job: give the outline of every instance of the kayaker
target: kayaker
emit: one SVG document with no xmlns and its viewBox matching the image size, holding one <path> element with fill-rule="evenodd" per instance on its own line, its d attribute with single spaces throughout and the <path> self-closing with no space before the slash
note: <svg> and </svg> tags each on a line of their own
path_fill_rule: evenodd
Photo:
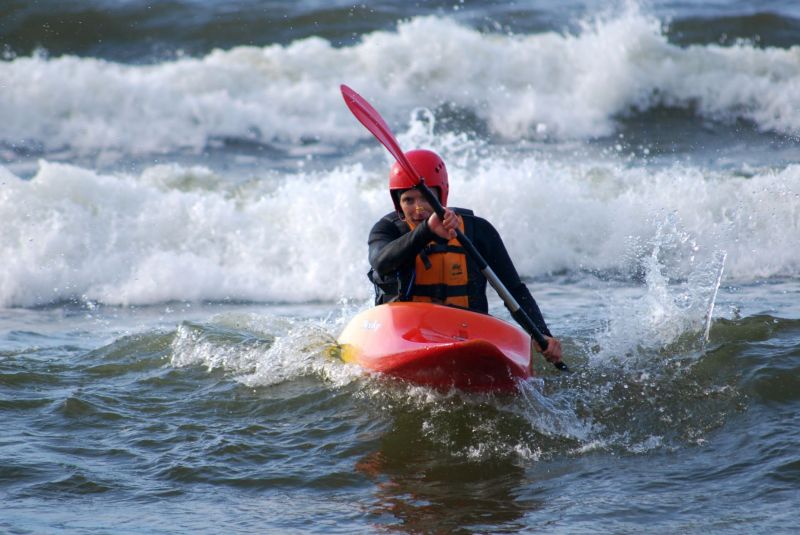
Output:
<svg viewBox="0 0 800 535">
<path fill-rule="evenodd" d="M 542 353 L 549 362 L 561 362 L 562 352 L 560 341 L 552 336 L 536 302 L 525 284 L 521 281 L 498 232 L 487 220 L 476 216 L 469 210 L 457 208 L 446 208 L 443 222 L 435 213 L 420 191 L 412 187 L 417 182 L 410 177 L 397 162 L 390 169 L 389 188 L 395 210 L 382 218 L 373 226 L 368 239 L 370 269 L 369 276 L 375 287 L 377 305 L 397 300 L 431 302 L 466 308 L 488 314 L 488 303 L 486 295 L 487 280 L 470 259 L 455 237 L 457 227 L 470 239 L 498 277 L 548 340 L 548 348 Z M 427 150 L 414 150 L 404 153 L 412 165 L 425 179 L 425 184 L 437 194 L 442 205 L 446 206 L 449 189 L 448 174 L 443 160 L 434 152 Z"/>
</svg>

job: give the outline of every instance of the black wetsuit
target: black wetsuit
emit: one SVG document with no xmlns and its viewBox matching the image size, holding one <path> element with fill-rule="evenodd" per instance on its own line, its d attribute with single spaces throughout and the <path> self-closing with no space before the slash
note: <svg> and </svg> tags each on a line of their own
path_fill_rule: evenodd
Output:
<svg viewBox="0 0 800 535">
<path fill-rule="evenodd" d="M 396 300 L 409 300 L 417 255 L 433 240 L 445 244 L 448 240 L 438 237 L 428 226 L 426 221 L 416 226 L 413 231 L 399 216 L 396 211 L 386 215 L 373 226 L 368 239 L 371 270 L 369 276 L 376 289 L 376 305 Z M 464 233 L 473 243 L 503 284 L 509 291 L 543 334 L 552 336 L 532 295 L 520 278 L 496 229 L 485 219 L 475 216 L 469 210 L 453 209 L 464 219 Z M 472 260 L 467 255 L 469 309 L 488 314 L 486 291 L 487 280 Z"/>
</svg>

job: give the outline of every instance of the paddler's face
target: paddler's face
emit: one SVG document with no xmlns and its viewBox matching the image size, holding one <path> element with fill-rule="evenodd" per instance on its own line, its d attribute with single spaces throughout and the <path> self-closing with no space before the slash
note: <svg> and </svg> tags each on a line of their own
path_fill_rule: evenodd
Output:
<svg viewBox="0 0 800 535">
<path fill-rule="evenodd" d="M 400 206 L 406 220 L 416 225 L 427 219 L 433 212 L 431 205 L 425 200 L 421 192 L 415 189 L 411 189 L 402 193 L 400 197 Z"/>
</svg>

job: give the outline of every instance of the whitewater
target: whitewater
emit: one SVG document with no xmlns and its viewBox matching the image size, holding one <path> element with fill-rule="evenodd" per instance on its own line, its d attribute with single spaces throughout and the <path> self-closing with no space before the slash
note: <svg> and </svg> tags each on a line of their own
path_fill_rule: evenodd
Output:
<svg viewBox="0 0 800 535">
<path fill-rule="evenodd" d="M 25 180 L 4 169 L 1 176 L 0 218 L 8 223 L 0 231 L 0 253 L 6 260 L 0 276 L 0 306 L 32 306 L 67 300 L 95 301 L 108 304 L 149 304 L 175 300 L 334 301 L 343 297 L 365 298 L 372 290 L 366 282 L 365 238 L 372 223 L 389 210 L 382 174 L 366 171 L 362 164 L 340 165 L 331 170 L 231 183 L 207 167 L 184 167 L 176 164 L 148 167 L 138 174 L 100 172 L 65 164 L 41 161 L 34 177 Z M 755 172 L 750 177 L 676 166 L 652 170 L 605 162 L 549 162 L 533 157 L 511 159 L 502 155 L 450 166 L 454 182 L 451 204 L 477 207 L 478 213 L 491 214 L 520 270 L 528 278 L 568 271 L 599 273 L 631 273 L 641 268 L 640 258 L 654 246 L 658 227 L 671 219 L 680 238 L 664 249 L 672 278 L 686 278 L 697 263 L 723 251 L 728 253 L 727 276 L 747 280 L 776 276 L 795 276 L 800 268 L 800 249 L 791 246 L 800 230 L 800 165 Z"/>
<path fill-rule="evenodd" d="M 619 118 L 657 108 L 686 108 L 709 121 L 750 121 L 761 131 L 795 136 L 800 130 L 800 47 L 761 50 L 750 43 L 680 47 L 668 42 L 660 22 L 633 10 L 620 18 L 584 24 L 579 34 L 488 35 L 439 17 L 421 17 L 398 23 L 397 31 L 369 33 L 355 46 L 339 47 L 314 36 L 284 46 L 242 47 L 150 65 L 126 65 L 97 59 L 41 54 L 0 62 L 3 167 L 0 218 L 11 223 L 0 230 L 0 248 L 8 266 L 0 275 L 0 305 L 27 306 L 79 299 L 114 304 L 141 304 L 175 300 L 327 301 L 366 296 L 364 241 L 371 222 L 387 211 L 382 177 L 391 161 L 364 144 L 366 134 L 342 105 L 337 86 L 344 81 L 376 101 L 397 130 L 404 146 L 428 146 L 443 153 L 454 178 L 452 202 L 492 217 L 527 278 L 566 271 L 631 272 L 666 218 L 674 218 L 692 245 L 673 253 L 676 277 L 687 277 L 695 248 L 709 258 L 722 250 L 729 254 L 726 275 L 743 280 L 798 274 L 800 250 L 789 246 L 798 234 L 798 164 L 778 162 L 770 166 L 723 160 L 712 166 L 657 162 L 646 145 L 612 139 Z M 473 116 L 460 122 L 475 130 L 488 129 L 491 145 L 474 133 L 442 132 L 435 115 Z M 191 166 L 185 156 L 215 150 L 233 154 Z M 610 136 L 609 150 L 593 153 L 575 143 Z M 276 159 L 277 168 L 258 168 L 255 163 L 265 151 Z M 522 155 L 507 140 L 525 139 L 534 149 Z M 425 55 L 413 53 L 422 36 L 430 36 Z M 355 156 L 331 158 L 349 147 Z"/>
<path fill-rule="evenodd" d="M 0 4 L 0 414 L 0 531 L 91 533 L 347 532 L 585 533 L 794 533 L 797 506 L 800 382 L 800 13 L 792 2 L 620 2 L 600 8 L 588 1 L 374 3 L 203 1 L 144 4 L 97 0 L 55 6 L 12 0 Z M 534 354 L 532 378 L 512 397 L 437 391 L 375 376 L 333 358 L 336 337 L 351 318 L 373 304 L 366 243 L 372 224 L 392 209 L 386 181 L 392 158 L 347 111 L 339 84 L 352 86 L 381 112 L 405 149 L 432 148 L 447 161 L 452 206 L 470 208 L 493 223 L 563 350 L 573 374 L 562 374 Z M 492 292 L 489 313 L 510 321 L 509 312 Z"/>
<path fill-rule="evenodd" d="M 326 144 L 351 142 L 365 135 L 341 107 L 338 86 L 344 81 L 364 94 L 379 97 L 389 121 L 408 121 L 402 110 L 447 105 L 467 109 L 483 121 L 493 134 L 506 137 L 587 138 L 613 134 L 618 116 L 662 106 L 686 108 L 705 118 L 724 121 L 751 120 L 760 130 L 792 135 L 800 134 L 800 47 L 764 49 L 745 42 L 726 47 L 713 45 L 680 47 L 668 42 L 661 23 L 634 10 L 616 19 L 586 23 L 578 34 L 547 33 L 530 35 L 485 34 L 439 17 L 420 17 L 399 23 L 395 32 L 373 32 L 351 47 L 336 47 L 324 39 L 310 36 L 285 46 L 249 47 L 215 50 L 203 57 L 178 59 L 151 65 L 129 65 L 72 56 L 49 57 L 45 52 L 0 63 L 2 121 L 0 135 L 6 146 L 94 153 L 108 151 L 161 153 L 184 149 L 200 151 L 216 139 L 234 138 L 260 143 L 294 143 L 311 139 Z M 426 42 L 425 54 L 418 53 L 419 42 Z"/>
</svg>

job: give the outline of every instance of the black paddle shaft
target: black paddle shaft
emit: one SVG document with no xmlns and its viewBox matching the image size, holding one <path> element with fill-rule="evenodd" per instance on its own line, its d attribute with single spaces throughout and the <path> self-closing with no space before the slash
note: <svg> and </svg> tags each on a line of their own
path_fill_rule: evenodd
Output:
<svg viewBox="0 0 800 535">
<path fill-rule="evenodd" d="M 462 233 L 460 229 L 456 229 L 456 235 L 458 240 L 467 252 L 478 265 L 479 269 L 498 293 L 510 310 L 513 317 L 534 339 L 544 352 L 548 346 L 548 341 L 513 296 L 502 283 L 472 242 Z M 432 207 L 439 218 L 443 221 L 445 210 L 437 196 L 424 182 L 424 178 L 420 177 L 419 183 L 415 186 L 422 194 Z M 553 364 L 560 370 L 569 371 L 568 367 L 562 361 Z"/>
</svg>

